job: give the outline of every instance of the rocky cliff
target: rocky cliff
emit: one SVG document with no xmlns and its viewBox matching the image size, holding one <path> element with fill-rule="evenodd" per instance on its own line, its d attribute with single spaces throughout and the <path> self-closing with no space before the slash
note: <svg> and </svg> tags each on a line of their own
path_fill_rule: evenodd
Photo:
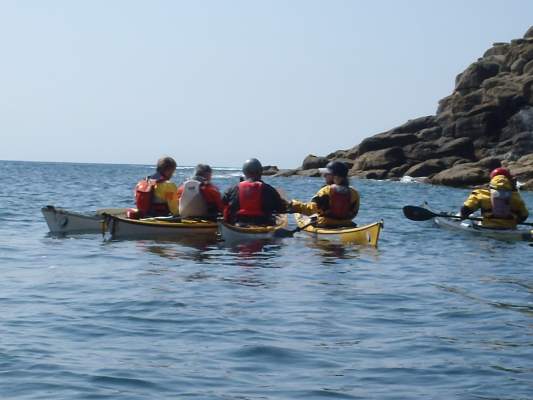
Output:
<svg viewBox="0 0 533 400">
<path fill-rule="evenodd" d="M 453 94 L 440 100 L 436 114 L 413 119 L 400 126 L 367 138 L 353 148 L 337 151 L 324 157 L 308 156 L 298 170 L 282 171 L 278 175 L 299 175 L 314 176 L 318 174 L 317 168 L 324 166 L 329 160 L 342 160 L 350 166 L 350 176 L 374 179 L 397 179 L 403 176 L 424 177 L 431 183 L 455 186 L 469 186 L 487 182 L 489 170 L 501 164 L 510 168 L 527 189 L 533 189 L 533 27 L 520 39 L 513 40 L 509 43 L 496 43 L 456 78 Z"/>
</svg>

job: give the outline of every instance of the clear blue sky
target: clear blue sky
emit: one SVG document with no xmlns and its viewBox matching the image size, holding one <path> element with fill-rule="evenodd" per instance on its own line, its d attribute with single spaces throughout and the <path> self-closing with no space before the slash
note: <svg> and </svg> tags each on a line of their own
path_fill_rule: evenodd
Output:
<svg viewBox="0 0 533 400">
<path fill-rule="evenodd" d="M 238 1 L 130 1 L 104 1 L 4 0 L 0 2 L 0 159 L 127 163 L 152 163 L 162 154 L 173 155 L 181 166 L 204 162 L 220 166 L 236 166 L 255 155 L 265 163 L 295 168 L 308 153 L 323 155 L 358 143 L 365 137 L 392 128 L 412 118 L 435 113 L 438 100 L 452 93 L 455 77 L 495 42 L 520 38 L 533 22 L 533 0 L 363 1 L 322 0 Z"/>
</svg>

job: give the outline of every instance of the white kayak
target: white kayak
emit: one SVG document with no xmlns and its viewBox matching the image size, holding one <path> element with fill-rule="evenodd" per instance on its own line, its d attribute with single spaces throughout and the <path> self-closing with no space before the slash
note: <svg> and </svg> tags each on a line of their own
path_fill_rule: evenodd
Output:
<svg viewBox="0 0 533 400">
<path fill-rule="evenodd" d="M 223 240 L 230 243 L 237 243 L 261 240 L 267 240 L 274 239 L 277 231 L 286 227 L 288 222 L 287 214 L 282 214 L 277 216 L 275 225 L 264 226 L 258 225 L 234 225 L 223 221 L 219 221 L 218 226 L 219 232 Z"/>
<path fill-rule="evenodd" d="M 93 213 L 82 213 L 70 211 L 50 205 L 42 208 L 41 210 L 49 229 L 52 234 L 72 234 L 95 233 L 101 233 L 102 229 L 103 213 L 115 215 L 125 215 L 126 209 L 121 208 L 105 209 L 96 211 Z"/>
<path fill-rule="evenodd" d="M 455 231 L 465 232 L 506 241 L 533 241 L 533 230 L 528 228 L 506 229 L 491 229 L 482 227 L 480 223 L 476 221 L 452 219 L 450 218 L 435 217 L 434 222 L 437 226 Z"/>
<path fill-rule="evenodd" d="M 483 227 L 480 220 L 468 219 L 463 220 L 459 219 L 457 214 L 447 213 L 437 213 L 429 208 L 428 204 L 424 202 L 422 209 L 425 209 L 434 214 L 445 214 L 451 216 L 449 217 L 436 216 L 432 219 L 437 226 L 457 232 L 464 232 L 474 234 L 480 236 L 489 237 L 505 241 L 533 241 L 533 230 L 524 225 L 514 229 L 494 229 Z"/>
</svg>

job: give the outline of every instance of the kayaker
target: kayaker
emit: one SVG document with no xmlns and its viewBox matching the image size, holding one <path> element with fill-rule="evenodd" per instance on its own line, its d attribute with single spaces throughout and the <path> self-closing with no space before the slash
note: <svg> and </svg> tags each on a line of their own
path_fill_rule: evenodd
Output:
<svg viewBox="0 0 533 400">
<path fill-rule="evenodd" d="M 176 184 L 170 181 L 176 169 L 176 161 L 170 157 L 164 157 L 158 160 L 156 167 L 156 173 L 143 179 L 137 183 L 135 190 L 136 210 L 129 210 L 127 214 L 128 218 L 141 218 L 163 216 L 174 215 L 178 215 L 178 207 L 177 188 Z"/>
<path fill-rule="evenodd" d="M 253 158 L 246 161 L 243 166 L 242 171 L 245 177 L 239 184 L 227 190 L 223 196 L 224 210 L 224 220 L 231 223 L 251 224 L 256 225 L 271 225 L 275 223 L 275 213 L 286 213 L 287 202 L 281 198 L 280 194 L 270 185 L 261 180 L 263 169 L 262 165 L 259 160 Z"/>
<path fill-rule="evenodd" d="M 212 169 L 209 165 L 203 164 L 198 164 L 195 168 L 194 176 L 182 184 L 177 190 L 179 216 L 187 218 L 196 217 L 200 217 L 208 219 L 216 219 L 219 213 L 223 212 L 223 205 L 220 192 L 217 187 L 211 183 L 212 173 Z"/>
<path fill-rule="evenodd" d="M 480 208 L 483 219 L 482 226 L 490 228 L 511 229 L 516 228 L 517 223 L 524 222 L 528 217 L 528 211 L 523 200 L 516 188 L 515 181 L 508 169 L 499 167 L 493 170 L 490 174 L 490 183 L 488 188 L 476 189 L 468 197 L 460 211 L 461 218 L 466 218 Z"/>
<path fill-rule="evenodd" d="M 289 204 L 288 208 L 289 212 L 293 212 L 308 215 L 318 214 L 317 226 L 326 227 L 348 227 L 356 225 L 352 221 L 356 216 L 359 210 L 360 200 L 359 193 L 349 185 L 348 174 L 348 167 L 344 163 L 337 161 L 332 161 L 324 168 L 320 168 L 319 172 L 324 176 L 326 185 L 322 187 L 308 203 L 301 202 L 297 200 L 292 200 Z"/>
</svg>

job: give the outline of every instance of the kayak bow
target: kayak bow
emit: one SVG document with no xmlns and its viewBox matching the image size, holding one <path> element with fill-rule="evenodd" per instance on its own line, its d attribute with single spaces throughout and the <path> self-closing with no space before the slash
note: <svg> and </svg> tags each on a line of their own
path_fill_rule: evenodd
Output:
<svg viewBox="0 0 533 400">
<path fill-rule="evenodd" d="M 72 234 L 95 233 L 101 233 L 101 223 L 103 220 L 103 212 L 114 215 L 125 215 L 126 209 L 121 208 L 107 209 L 97 211 L 91 214 L 86 214 L 74 212 L 48 205 L 48 206 L 42 208 L 41 210 L 49 229 L 52 234 Z"/>
</svg>

